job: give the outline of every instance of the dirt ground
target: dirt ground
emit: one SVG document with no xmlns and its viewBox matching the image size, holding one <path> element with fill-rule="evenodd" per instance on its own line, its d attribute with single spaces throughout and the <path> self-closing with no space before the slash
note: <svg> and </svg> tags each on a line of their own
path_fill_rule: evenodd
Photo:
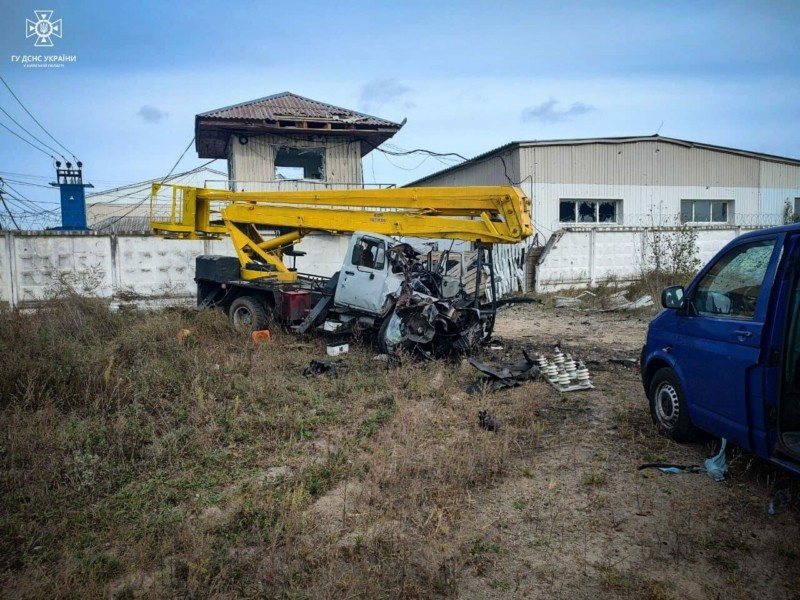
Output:
<svg viewBox="0 0 800 600">
<path fill-rule="evenodd" d="M 505 307 L 499 315 L 495 338 L 503 343 L 501 354 L 517 357 L 519 347 L 550 353 L 555 344 L 588 364 L 596 389 L 561 395 L 544 383 L 532 383 L 508 392 L 498 392 L 484 399 L 487 407 L 499 421 L 520 402 L 536 416 L 535 459 L 515 464 L 516 476 L 474 498 L 460 537 L 471 542 L 476 560 L 459 574 L 459 596 L 466 598 L 508 597 L 515 598 L 800 598 L 798 515 L 796 508 L 772 517 L 766 511 L 771 494 L 778 488 L 796 486 L 794 478 L 735 448 L 728 452 L 730 474 L 726 481 L 717 484 L 704 474 L 665 475 L 656 470 L 636 470 L 642 462 L 700 464 L 717 449 L 714 439 L 697 445 L 677 445 L 654 431 L 637 370 L 608 362 L 610 358 L 638 357 L 651 312 L 598 312 L 544 308 L 536 303 Z"/>
</svg>

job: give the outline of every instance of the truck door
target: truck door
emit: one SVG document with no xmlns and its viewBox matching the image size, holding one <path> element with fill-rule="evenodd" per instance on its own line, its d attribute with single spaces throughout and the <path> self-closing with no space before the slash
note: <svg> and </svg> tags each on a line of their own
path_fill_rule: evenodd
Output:
<svg viewBox="0 0 800 600">
<path fill-rule="evenodd" d="M 388 275 L 387 240 L 381 237 L 355 234 L 351 240 L 348 253 L 339 276 L 334 302 L 335 306 L 348 307 L 373 315 L 382 315 L 386 297 L 385 289 Z"/>
<path fill-rule="evenodd" d="M 751 447 L 748 431 L 748 400 L 760 374 L 753 371 L 760 361 L 762 335 L 771 285 L 779 252 L 775 252 L 777 235 L 755 240 L 748 240 L 731 248 L 706 269 L 704 276 L 687 292 L 688 304 L 686 317 L 678 320 L 675 359 L 682 367 L 688 395 L 693 409 L 691 416 L 693 422 L 702 429 L 727 438 L 746 449 Z"/>
</svg>

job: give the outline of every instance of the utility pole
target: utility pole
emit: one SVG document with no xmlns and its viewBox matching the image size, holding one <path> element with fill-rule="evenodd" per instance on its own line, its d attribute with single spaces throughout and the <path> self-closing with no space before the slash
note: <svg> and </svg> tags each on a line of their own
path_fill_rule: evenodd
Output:
<svg viewBox="0 0 800 600">
<path fill-rule="evenodd" d="M 18 231 L 20 228 L 13 215 L 6 203 L 3 193 L 2 187 L 0 187 L 0 201 L 5 209 L 11 221 Z M 0 230 L 3 230 L 2 222 L 0 222 Z"/>
</svg>

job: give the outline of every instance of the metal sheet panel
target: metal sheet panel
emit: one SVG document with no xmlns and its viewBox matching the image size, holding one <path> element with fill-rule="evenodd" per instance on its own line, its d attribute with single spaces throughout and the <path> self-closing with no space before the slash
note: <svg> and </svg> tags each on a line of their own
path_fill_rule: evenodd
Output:
<svg viewBox="0 0 800 600">
<path fill-rule="evenodd" d="M 572 183 L 624 185 L 681 185 L 747 187 L 759 187 L 759 160 L 743 156 L 652 140 L 634 142 L 626 144 L 593 144 L 541 146 L 524 146 L 519 149 L 522 176 L 532 175 L 534 181 L 545 183 Z"/>
</svg>

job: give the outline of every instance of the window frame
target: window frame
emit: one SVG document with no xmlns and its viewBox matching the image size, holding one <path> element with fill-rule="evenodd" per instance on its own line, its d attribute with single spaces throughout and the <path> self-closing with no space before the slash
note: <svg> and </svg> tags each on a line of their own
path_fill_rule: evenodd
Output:
<svg viewBox="0 0 800 600">
<path fill-rule="evenodd" d="M 325 171 L 326 151 L 326 147 L 308 147 L 286 146 L 274 146 L 273 167 L 274 179 L 296 180 L 300 179 L 304 180 L 325 181 Z M 304 153 L 314 153 L 319 155 L 319 160 L 318 177 L 314 176 L 307 171 L 306 166 L 302 164 L 296 165 L 279 164 L 279 158 L 282 152 L 289 154 L 294 153 L 300 155 Z M 279 176 L 279 169 L 303 169 L 303 176 L 299 178 Z"/>
<path fill-rule="evenodd" d="M 559 214 L 558 223 L 562 226 L 617 226 L 622 225 L 622 215 L 623 199 L 619 198 L 568 198 L 559 198 Z M 581 212 L 581 204 L 585 203 L 594 204 L 594 221 L 589 221 L 579 220 Z M 601 207 L 604 204 L 614 204 L 614 221 L 604 221 L 600 221 Z M 562 220 L 562 205 L 570 202 L 573 206 L 573 221 Z"/>
<path fill-rule="evenodd" d="M 733 223 L 735 200 L 718 198 L 713 199 L 681 198 L 680 205 L 680 222 L 684 224 L 697 225 L 721 225 Z M 708 203 L 708 209 L 707 207 L 708 220 L 697 220 L 696 203 Z M 725 220 L 714 220 L 714 205 L 724 205 Z M 684 203 L 691 203 L 691 219 L 684 219 Z"/>
</svg>

